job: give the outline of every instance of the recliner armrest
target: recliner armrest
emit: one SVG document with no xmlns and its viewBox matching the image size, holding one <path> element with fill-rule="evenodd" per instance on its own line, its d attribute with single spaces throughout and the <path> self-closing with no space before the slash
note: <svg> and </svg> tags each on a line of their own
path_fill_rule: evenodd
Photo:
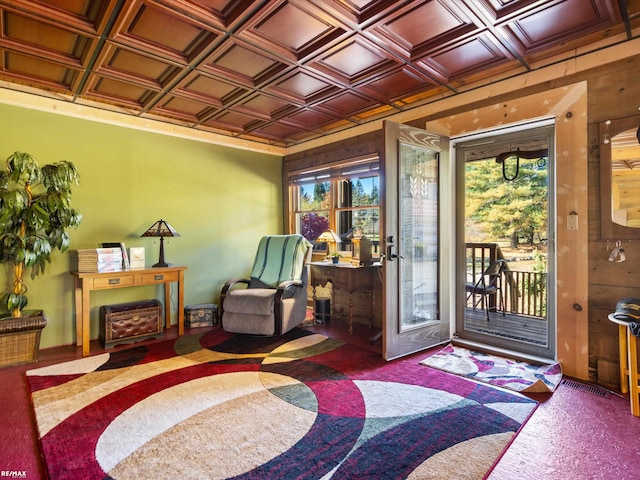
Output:
<svg viewBox="0 0 640 480">
<path fill-rule="evenodd" d="M 304 286 L 303 282 L 299 281 L 291 280 L 293 281 L 284 281 L 278 285 L 276 293 L 275 300 L 278 301 L 283 298 L 289 298 L 295 295 L 297 289 Z"/>
<path fill-rule="evenodd" d="M 227 281 L 224 285 L 221 292 L 224 295 L 230 288 L 239 283 L 242 283 L 248 285 L 250 282 L 250 280 L 245 278 L 235 278 L 237 279 L 232 279 Z"/>
<path fill-rule="evenodd" d="M 249 286 L 250 280 L 245 278 L 237 278 L 226 281 L 221 291 L 220 300 L 220 323 L 222 328 L 223 326 L 224 303 L 225 297 L 230 288 L 238 284 L 245 284 Z"/>
</svg>

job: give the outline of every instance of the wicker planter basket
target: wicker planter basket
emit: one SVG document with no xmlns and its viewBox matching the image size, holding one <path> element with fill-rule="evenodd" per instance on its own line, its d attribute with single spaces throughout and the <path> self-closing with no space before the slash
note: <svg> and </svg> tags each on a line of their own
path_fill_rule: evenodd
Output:
<svg viewBox="0 0 640 480">
<path fill-rule="evenodd" d="M 33 362 L 37 361 L 41 332 L 47 323 L 44 313 L 40 311 L 29 314 L 23 313 L 24 316 L 19 318 L 12 317 L 8 317 L 0 319 L 0 367 Z"/>
</svg>

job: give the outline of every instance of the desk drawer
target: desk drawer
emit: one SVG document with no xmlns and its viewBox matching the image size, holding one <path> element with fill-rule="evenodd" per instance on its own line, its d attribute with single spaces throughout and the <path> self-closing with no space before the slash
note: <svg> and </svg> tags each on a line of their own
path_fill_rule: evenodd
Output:
<svg viewBox="0 0 640 480">
<path fill-rule="evenodd" d="M 120 287 L 133 286 L 134 284 L 134 274 L 124 274 L 120 276 L 92 278 L 92 289 L 103 289 Z"/>
<path fill-rule="evenodd" d="M 142 284 L 149 284 L 171 282 L 177 282 L 179 279 L 179 272 L 159 272 L 155 273 L 142 273 Z"/>
<path fill-rule="evenodd" d="M 350 275 L 354 272 L 348 271 L 346 267 L 334 267 L 312 266 L 312 280 L 314 284 L 324 284 L 329 281 L 337 288 L 343 288 L 348 287 Z"/>
<path fill-rule="evenodd" d="M 312 265 L 311 268 L 311 276 L 314 283 L 324 283 L 329 280 L 333 280 L 334 276 L 333 273 L 334 269 L 327 267 L 318 266 Z"/>
</svg>

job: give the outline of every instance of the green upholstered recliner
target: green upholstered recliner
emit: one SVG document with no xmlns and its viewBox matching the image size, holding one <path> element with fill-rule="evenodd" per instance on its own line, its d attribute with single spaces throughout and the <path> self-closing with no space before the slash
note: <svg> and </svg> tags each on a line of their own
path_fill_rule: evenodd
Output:
<svg viewBox="0 0 640 480">
<path fill-rule="evenodd" d="M 228 280 L 221 291 L 221 326 L 226 331 L 235 333 L 271 336 L 281 335 L 302 323 L 306 315 L 308 275 L 306 264 L 311 256 L 311 244 L 302 235 L 275 235 L 264 237 L 260 240 L 250 279 L 243 278 Z"/>
</svg>

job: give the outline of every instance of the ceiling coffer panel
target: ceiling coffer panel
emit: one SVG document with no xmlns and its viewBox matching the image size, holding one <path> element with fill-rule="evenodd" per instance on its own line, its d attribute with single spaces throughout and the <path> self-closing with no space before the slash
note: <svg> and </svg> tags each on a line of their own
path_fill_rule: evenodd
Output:
<svg viewBox="0 0 640 480">
<path fill-rule="evenodd" d="M 280 0 L 267 2 L 264 8 L 257 13 L 238 30 L 237 35 L 261 47 L 265 50 L 273 52 L 292 62 L 300 62 L 315 55 L 329 46 L 334 42 L 350 34 L 349 30 L 337 19 L 330 16 L 309 1 L 301 0 Z"/>
<path fill-rule="evenodd" d="M 262 85 L 267 84 L 292 67 L 292 65 L 280 58 L 260 49 L 236 39 L 230 39 L 210 54 L 197 68 L 202 71 L 219 77 L 232 80 L 249 88 L 258 88 Z"/>
<path fill-rule="evenodd" d="M 123 12 L 118 18 L 111 31 L 110 37 L 112 41 L 131 47 L 182 65 L 188 65 L 208 48 L 213 43 L 220 38 L 221 33 L 210 30 L 182 16 L 178 16 L 165 9 L 158 7 L 152 3 L 140 1 L 125 2 Z"/>
<path fill-rule="evenodd" d="M 0 0 L 0 77 L 2 87 L 47 95 L 67 101 L 252 141 L 284 146 L 299 144 L 476 87 L 638 37 L 640 27 L 640 0 L 391 0 L 125 0 Z"/>
</svg>

